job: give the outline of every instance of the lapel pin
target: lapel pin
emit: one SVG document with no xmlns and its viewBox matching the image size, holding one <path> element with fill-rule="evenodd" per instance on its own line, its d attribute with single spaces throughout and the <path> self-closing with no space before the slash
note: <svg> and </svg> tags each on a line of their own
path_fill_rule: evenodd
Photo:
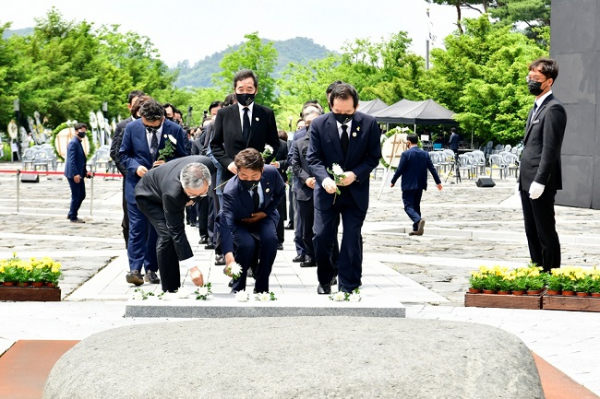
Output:
<svg viewBox="0 0 600 399">
<path fill-rule="evenodd" d="M 265 191 L 266 193 L 270 192 L 270 190 L 268 187 Z"/>
<path fill-rule="evenodd" d="M 360 126 L 359 126 L 355 129 L 358 131 L 360 131 Z"/>
<path fill-rule="evenodd" d="M 258 123 L 259 120 L 258 116 L 257 118 L 256 116 L 255 121 L 257 121 Z"/>
<path fill-rule="evenodd" d="M 167 137 L 166 133 L 163 137 L 166 139 Z"/>
<path fill-rule="evenodd" d="M 357 134 L 355 131 L 352 135 L 352 137 L 356 137 L 357 135 Z"/>
</svg>

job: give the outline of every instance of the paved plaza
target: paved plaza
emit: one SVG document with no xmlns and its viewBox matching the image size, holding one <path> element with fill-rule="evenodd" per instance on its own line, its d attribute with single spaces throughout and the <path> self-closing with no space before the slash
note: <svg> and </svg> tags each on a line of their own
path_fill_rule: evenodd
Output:
<svg viewBox="0 0 600 399">
<path fill-rule="evenodd" d="M 600 395 L 600 313 L 467 308 L 463 304 L 469 272 L 483 265 L 523 266 L 529 261 L 519 199 L 514 195 L 515 177 L 501 180 L 494 176 L 497 185 L 493 188 L 477 188 L 473 180 L 465 179 L 458 185 L 450 178 L 440 193 L 433 187 L 423 195 L 422 210 L 426 224 L 424 237 L 409 237 L 407 233 L 411 223 L 403 210 L 400 187 L 392 189 L 386 183 L 378 200 L 378 194 L 382 184 L 381 173 L 372 182 L 370 207 L 363 231 L 364 247 L 363 300 L 388 298 L 406 306 L 406 318 L 451 320 L 481 323 L 497 327 L 517 335 L 531 350 L 593 392 Z M 63 301 L 59 303 L 0 302 L 0 354 L 18 340 L 27 339 L 81 340 L 96 332 L 122 326 L 183 319 L 124 317 L 126 307 L 134 289 L 125 282 L 127 261 L 121 229 L 121 179 L 94 178 L 93 182 L 87 181 L 87 195 L 79 215 L 87 224 L 73 224 L 66 219 L 70 198 L 67 180 L 41 178 L 38 184 L 20 183 L 19 210 L 17 214 L 17 177 L 13 174 L 0 172 L 0 258 L 10 257 L 14 251 L 22 258 L 48 256 L 62 263 L 65 279 L 61 282 Z M 563 265 L 590 267 L 600 263 L 600 212 L 587 209 L 557 207 L 557 228 L 562 244 Z M 284 250 L 278 252 L 271 278 L 271 288 L 279 298 L 293 297 L 315 300 L 317 284 L 315 268 L 301 268 L 291 261 L 295 255 L 291 231 L 287 230 Z M 225 295 L 229 289 L 221 267 L 213 266 L 214 253 L 198 245 L 198 230 L 188 227 L 187 232 L 200 268 L 211 283 L 216 294 Z M 19 168 L 20 164 L 0 164 L 0 169 L 9 170 Z M 157 286 L 143 285 L 144 290 L 157 290 Z M 192 289 L 190 282 L 185 280 L 186 289 Z"/>
</svg>

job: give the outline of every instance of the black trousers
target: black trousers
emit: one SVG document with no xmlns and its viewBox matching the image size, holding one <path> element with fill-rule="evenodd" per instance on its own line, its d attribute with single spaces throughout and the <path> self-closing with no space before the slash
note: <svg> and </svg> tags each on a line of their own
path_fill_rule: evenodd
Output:
<svg viewBox="0 0 600 399">
<path fill-rule="evenodd" d="M 556 229 L 554 206 L 555 202 L 556 190 L 545 190 L 541 196 L 535 200 L 530 199 L 528 191 L 520 191 L 523 211 L 525 231 L 527 237 L 531 260 L 539 266 L 542 266 L 544 271 L 548 271 L 554 268 L 559 268 L 561 263 L 561 255 L 559 238 Z"/>
<path fill-rule="evenodd" d="M 198 219 L 199 231 L 200 237 L 209 237 L 208 227 L 209 207 L 209 202 L 212 202 L 212 198 L 209 196 L 202 198 L 198 204 Z"/>
<path fill-rule="evenodd" d="M 313 235 L 314 217 L 314 207 L 313 198 L 311 197 L 308 201 L 298 200 L 297 203 L 299 210 L 299 214 L 298 216 L 302 219 L 301 224 L 301 235 L 303 244 L 306 251 L 306 255 L 312 259 L 314 259 Z"/>
<path fill-rule="evenodd" d="M 125 242 L 125 247 L 127 248 L 128 246 L 129 232 L 129 223 L 128 210 L 127 203 L 125 195 L 125 183 L 126 179 L 124 174 L 121 180 L 123 180 L 122 199 L 123 217 L 121 225 Z"/>
<path fill-rule="evenodd" d="M 162 204 L 156 203 L 148 200 L 142 197 L 137 197 L 136 200 L 139 208 L 146 216 L 157 232 L 158 237 L 156 245 L 158 268 L 160 273 L 162 289 L 165 292 L 175 292 L 180 288 L 181 282 L 180 270 L 178 256 L 174 243 L 167 227 Z"/>
</svg>

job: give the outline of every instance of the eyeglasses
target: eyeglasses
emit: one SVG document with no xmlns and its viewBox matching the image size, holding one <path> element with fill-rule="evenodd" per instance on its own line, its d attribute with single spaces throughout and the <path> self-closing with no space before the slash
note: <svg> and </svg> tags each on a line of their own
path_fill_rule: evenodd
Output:
<svg viewBox="0 0 600 399">
<path fill-rule="evenodd" d="M 527 76 L 526 79 L 527 83 L 533 82 L 542 83 L 543 83 L 549 79 L 547 78 L 543 81 L 541 81 L 541 82 L 534 79 L 529 76 Z"/>
<path fill-rule="evenodd" d="M 195 196 L 191 196 L 187 197 L 190 199 L 199 198 L 204 198 L 208 196 L 208 193 L 204 193 L 206 194 L 202 194 Z"/>
</svg>

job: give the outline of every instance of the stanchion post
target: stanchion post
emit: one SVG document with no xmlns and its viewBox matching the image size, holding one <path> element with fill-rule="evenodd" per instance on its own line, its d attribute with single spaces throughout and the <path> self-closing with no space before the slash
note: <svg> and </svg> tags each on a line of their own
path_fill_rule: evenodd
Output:
<svg viewBox="0 0 600 399">
<path fill-rule="evenodd" d="M 17 176 L 17 192 L 16 199 L 17 199 L 16 203 L 17 209 L 17 213 L 19 213 L 20 209 L 20 176 L 21 172 L 20 169 L 17 169 L 16 178 Z"/>
</svg>

